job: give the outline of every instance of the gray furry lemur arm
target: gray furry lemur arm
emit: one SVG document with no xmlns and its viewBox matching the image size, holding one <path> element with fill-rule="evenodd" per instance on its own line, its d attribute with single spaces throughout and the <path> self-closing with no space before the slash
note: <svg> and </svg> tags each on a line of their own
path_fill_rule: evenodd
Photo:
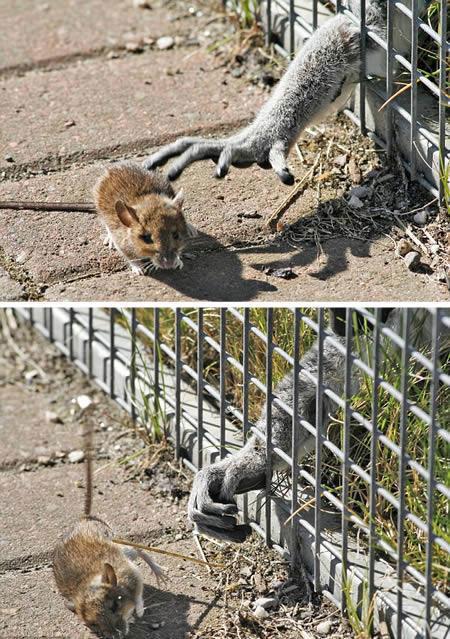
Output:
<svg viewBox="0 0 450 639">
<path fill-rule="evenodd" d="M 264 168 L 273 168 L 283 183 L 292 184 L 295 180 L 287 164 L 287 157 L 291 148 L 305 127 L 313 122 L 321 119 L 333 108 L 342 107 L 349 97 L 354 86 L 358 82 L 360 63 L 359 28 L 341 14 L 331 19 L 316 31 L 290 64 L 287 70 L 267 102 L 262 108 L 252 123 L 241 131 L 225 139 L 212 139 L 193 137 L 182 138 L 153 154 L 143 164 L 149 169 L 165 164 L 169 158 L 179 156 L 168 172 L 169 179 L 176 180 L 186 167 L 193 162 L 209 158 L 217 162 L 216 176 L 222 178 L 227 174 L 231 165 L 243 167 L 256 163 Z M 374 0 L 367 13 L 367 24 L 377 24 L 382 22 L 381 17 L 385 0 Z"/>
<path fill-rule="evenodd" d="M 188 506 L 189 517 L 194 524 L 197 532 L 226 541 L 243 542 L 251 530 L 247 525 L 237 525 L 235 517 L 237 509 L 234 499 L 235 494 L 265 487 L 267 458 L 265 446 L 254 434 L 240 451 L 201 470 L 196 474 Z M 316 385 L 302 369 L 317 377 L 318 350 L 316 342 L 300 361 L 300 371 L 298 389 L 299 417 L 314 425 L 316 417 Z M 324 383 L 338 394 L 342 394 L 344 381 L 344 356 L 326 339 L 324 345 Z M 272 408 L 272 444 L 289 454 L 291 449 L 292 418 L 275 404 Z M 293 375 L 289 372 L 275 390 L 275 395 L 288 405 L 292 407 L 293 393 Z M 299 460 L 303 459 L 314 447 L 315 437 L 302 426 L 299 426 Z M 272 461 L 273 470 L 282 470 L 285 466 L 283 460 L 274 455 Z M 265 408 L 256 426 L 262 433 L 266 431 Z M 329 400 L 325 397 L 323 407 L 325 422 L 330 411 Z M 341 336 L 335 334 L 333 339 L 344 342 Z"/>
</svg>

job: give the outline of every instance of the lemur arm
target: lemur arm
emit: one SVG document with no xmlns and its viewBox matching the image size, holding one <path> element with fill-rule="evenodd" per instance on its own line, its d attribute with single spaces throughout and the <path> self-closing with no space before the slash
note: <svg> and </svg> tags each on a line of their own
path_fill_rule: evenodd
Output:
<svg viewBox="0 0 450 639">
<path fill-rule="evenodd" d="M 143 165 L 149 169 L 165 164 L 170 157 L 179 156 L 168 172 L 169 179 L 176 180 L 188 165 L 196 161 L 209 158 L 217 162 L 216 177 L 223 178 L 231 166 L 249 166 L 255 162 L 263 168 L 273 168 L 283 183 L 292 184 L 294 179 L 287 165 L 287 155 L 303 129 L 314 121 L 321 119 L 328 113 L 333 104 L 344 105 L 359 77 L 359 29 L 341 14 L 330 20 L 317 30 L 291 63 L 269 99 L 251 124 L 240 132 L 226 139 L 183 138 L 161 149 L 146 160 Z"/>
</svg>

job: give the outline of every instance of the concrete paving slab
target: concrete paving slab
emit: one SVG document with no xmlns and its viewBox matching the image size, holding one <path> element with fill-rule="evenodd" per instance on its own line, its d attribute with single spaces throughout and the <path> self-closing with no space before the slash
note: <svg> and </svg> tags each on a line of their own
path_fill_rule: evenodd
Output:
<svg viewBox="0 0 450 639">
<path fill-rule="evenodd" d="M 392 259 L 392 247 L 384 240 L 365 242 L 337 238 L 322 245 L 326 261 L 317 262 L 317 249 L 309 244 L 297 251 L 285 243 L 235 250 L 219 250 L 201 255 L 192 260 L 186 261 L 184 270 L 173 273 L 157 273 L 150 277 L 137 277 L 127 272 L 116 273 L 75 282 L 51 286 L 44 294 L 45 301 L 74 301 L 141 301 L 156 302 L 198 300 L 221 301 L 267 301 L 281 303 L 286 300 L 301 302 L 325 301 L 398 301 L 437 302 L 449 300 L 446 287 L 433 282 L 426 276 L 410 272 L 400 259 Z M 287 280 L 265 275 L 262 269 L 266 267 L 281 268 L 289 265 L 298 277 Z"/>
<path fill-rule="evenodd" d="M 1 443 L 0 466 L 7 466 L 17 465 L 26 460 L 49 456 L 59 451 L 71 450 L 80 445 L 79 435 L 71 424 L 50 422 L 46 418 L 47 411 L 54 412 L 54 407 L 47 397 L 24 385 L 20 388 L 15 385 L 7 385 L 0 388 L 0 439 Z M 33 406 L 33 410 L 28 412 L 26 419 L 21 418 L 24 404 Z M 20 437 L 17 436 L 20 427 Z"/>
<path fill-rule="evenodd" d="M 26 0 L 16 0 L 13 4 L 7 0 L 0 0 L 0 20 L 3 36 L 0 40 L 0 75 L 12 68 L 22 70 L 29 67 L 65 59 L 71 56 L 91 54 L 100 50 L 120 47 L 129 42 L 138 41 L 143 38 L 156 38 L 166 35 L 190 33 L 193 28 L 199 28 L 202 21 L 197 18 L 193 19 L 192 14 L 164 6 L 164 2 L 151 0 L 152 11 L 134 8 L 132 0 L 115 0 L 113 12 L 102 0 L 51 0 L 44 2 L 30 2 Z"/>
<path fill-rule="evenodd" d="M 59 535 L 68 530 L 82 513 L 84 492 L 82 485 L 84 478 L 83 464 L 61 464 L 51 468 L 41 468 L 35 472 L 0 472 L 0 511 L 2 515 L 0 526 L 0 553 L 3 561 L 19 560 L 22 556 L 37 555 L 48 552 Z M 118 534 L 150 541 L 156 539 L 168 525 L 173 506 L 140 489 L 137 484 L 126 483 L 124 474 L 113 465 L 106 470 L 98 473 L 95 478 L 94 504 L 95 514 L 109 522 Z"/>
<path fill-rule="evenodd" d="M 25 292 L 23 286 L 19 283 L 13 280 L 5 270 L 0 265 L 0 300 L 5 302 L 22 300 L 25 296 Z"/>
<path fill-rule="evenodd" d="M 152 51 L 117 59 L 98 58 L 80 61 L 66 68 L 50 72 L 34 71 L 23 76 L 4 79 L 0 84 L 0 100 L 2 104 L 0 115 L 0 169 L 15 170 L 14 165 L 34 162 L 39 169 L 45 165 L 56 166 L 66 157 L 108 157 L 118 147 L 144 152 L 152 146 L 174 139 L 180 135 L 236 126 L 251 117 L 263 100 L 264 92 L 240 79 L 233 78 L 217 68 L 215 58 L 203 50 L 175 49 L 167 51 Z M 5 160 L 10 155 L 15 162 Z"/>
<path fill-rule="evenodd" d="M 154 639 L 183 639 L 191 629 L 200 630 L 203 625 L 210 623 L 220 615 L 220 606 L 213 591 L 215 578 L 208 574 L 206 570 L 194 564 L 183 563 L 171 557 L 164 557 L 160 562 L 166 569 L 169 579 L 167 590 L 158 588 L 147 566 L 142 566 L 142 574 L 145 582 L 144 595 L 146 610 L 143 618 L 130 627 L 129 639 L 144 639 L 150 636 Z M 44 568 L 30 573 L 9 572 L 0 576 L 0 639 L 17 639 L 21 637 L 40 639 L 46 638 L 83 639 L 91 639 L 96 636 L 84 627 L 73 613 L 65 607 L 64 601 L 57 591 L 50 568 Z M 165 549 L 185 554 L 195 554 L 195 547 L 192 539 L 161 544 Z"/>
</svg>

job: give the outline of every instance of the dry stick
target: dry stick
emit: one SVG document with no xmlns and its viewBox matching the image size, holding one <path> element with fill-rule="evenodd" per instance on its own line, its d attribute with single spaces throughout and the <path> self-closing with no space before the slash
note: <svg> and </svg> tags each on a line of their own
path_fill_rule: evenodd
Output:
<svg viewBox="0 0 450 639">
<path fill-rule="evenodd" d="M 320 153 L 311 168 L 307 172 L 301 179 L 298 184 L 294 187 L 286 198 L 268 218 L 266 221 L 266 226 L 274 227 L 285 211 L 289 206 L 294 198 L 302 191 L 306 188 L 307 184 L 307 180 L 312 176 L 317 165 L 320 159 Z"/>
<path fill-rule="evenodd" d="M 116 538 L 113 538 L 112 541 L 117 544 L 132 547 L 151 552 L 156 554 L 160 554 L 174 557 L 209 567 L 224 568 L 224 564 L 220 564 L 212 563 L 178 553 L 161 549 L 156 547 L 148 546 L 138 543 Z"/>
<path fill-rule="evenodd" d="M 24 210 L 51 211 L 83 212 L 94 213 L 96 210 L 94 203 L 84 202 L 50 202 L 28 201 L 0 201 L 0 209 Z"/>
</svg>

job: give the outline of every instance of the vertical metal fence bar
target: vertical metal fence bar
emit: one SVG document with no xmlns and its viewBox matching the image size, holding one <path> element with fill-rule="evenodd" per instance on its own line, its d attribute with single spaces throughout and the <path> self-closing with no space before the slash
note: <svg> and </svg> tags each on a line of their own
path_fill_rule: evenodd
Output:
<svg viewBox="0 0 450 639">
<path fill-rule="evenodd" d="M 399 462 L 399 486 L 398 495 L 399 505 L 397 523 L 397 533 L 398 537 L 397 548 L 398 556 L 397 567 L 397 637 L 402 637 L 403 615 L 403 589 L 404 567 L 404 533 L 405 511 L 405 497 L 407 477 L 406 472 L 407 442 L 408 393 L 409 387 L 409 358 L 410 354 L 409 345 L 410 321 L 410 309 L 407 308 L 403 310 L 403 331 L 404 347 L 402 351 L 401 368 L 401 393 L 402 397 L 399 430 L 400 453 Z"/>
<path fill-rule="evenodd" d="M 73 339 L 73 335 L 74 313 L 74 309 L 70 307 L 69 312 L 69 356 L 71 361 L 73 361 L 74 357 Z"/>
<path fill-rule="evenodd" d="M 289 38 L 290 56 L 291 60 L 295 54 L 295 0 L 290 0 L 289 5 Z"/>
<path fill-rule="evenodd" d="M 93 308 L 89 306 L 88 313 L 88 374 L 90 379 L 94 378 L 93 377 L 93 343 L 94 339 L 93 316 Z"/>
<path fill-rule="evenodd" d="M 110 342 L 109 347 L 109 393 L 111 398 L 115 398 L 115 319 L 116 311 L 115 307 L 110 309 L 109 326 L 109 338 Z"/>
<path fill-rule="evenodd" d="M 46 310 L 48 311 L 48 336 L 50 341 L 52 342 L 54 341 L 53 330 L 53 309 L 54 308 L 50 307 Z"/>
<path fill-rule="evenodd" d="M 448 0 L 441 0 L 440 5 L 440 23 L 439 78 L 439 87 L 440 91 L 439 98 L 439 163 L 440 161 L 439 172 L 440 177 L 439 184 L 439 194 L 440 204 L 444 203 L 446 175 L 445 169 L 446 159 L 446 101 L 448 101 L 448 92 L 449 74 L 447 58 L 447 37 L 448 39 L 447 24 Z"/>
<path fill-rule="evenodd" d="M 418 0 L 412 0 L 411 39 L 411 82 L 410 105 L 411 122 L 410 123 L 410 161 L 411 179 L 415 179 L 417 171 L 416 169 L 417 165 L 417 96 L 418 82 L 417 83 L 418 74 Z"/>
<path fill-rule="evenodd" d="M 376 532 L 376 509 L 377 487 L 377 463 L 378 441 L 378 421 L 380 374 L 380 347 L 381 325 L 381 309 L 377 308 L 375 312 L 375 321 L 373 345 L 373 363 L 372 367 L 373 373 L 372 410 L 371 419 L 372 427 L 370 453 L 370 484 L 369 507 L 369 546 L 368 569 L 368 600 L 371 606 L 375 604 L 375 551 L 377 539 Z M 371 633 L 373 628 L 373 621 L 371 618 L 370 622 L 369 633 Z"/>
<path fill-rule="evenodd" d="M 322 473 L 321 466 L 322 458 L 323 428 L 323 359 L 324 337 L 324 308 L 318 308 L 318 331 L 317 346 L 318 350 L 317 369 L 316 406 L 316 421 L 315 425 L 316 429 L 315 452 L 315 502 L 314 519 L 315 541 L 314 564 L 314 587 L 317 593 L 321 590 L 320 575 L 321 532 L 321 519 Z"/>
<path fill-rule="evenodd" d="M 318 0 L 313 0 L 313 8 L 312 23 L 313 31 L 317 30 L 318 24 Z"/>
<path fill-rule="evenodd" d="M 219 368 L 220 366 L 219 379 L 220 407 L 220 413 L 219 417 L 220 421 L 220 458 L 223 459 L 226 453 L 225 443 L 226 429 L 225 419 L 226 413 L 226 339 L 227 317 L 226 318 L 227 308 L 220 308 L 220 355 Z"/>
<path fill-rule="evenodd" d="M 175 454 L 177 461 L 180 457 L 181 433 L 181 374 L 182 360 L 181 337 L 181 308 L 175 308 L 175 352 L 176 356 L 175 369 Z"/>
<path fill-rule="evenodd" d="M 32 307 L 30 307 L 29 310 L 29 318 L 30 324 L 33 328 L 34 322 L 34 312 Z"/>
<path fill-rule="evenodd" d="M 360 9 L 361 13 L 360 20 L 360 69 L 359 102 L 359 112 L 361 133 L 366 134 L 366 48 L 367 39 L 366 18 L 366 0 L 360 0 Z"/>
<path fill-rule="evenodd" d="M 272 0 L 267 0 L 267 23 L 266 42 L 266 46 L 270 46 L 272 41 Z"/>
<path fill-rule="evenodd" d="M 297 307 L 294 311 L 294 340 L 293 357 L 294 361 L 293 372 L 292 419 L 292 451 L 291 488 L 292 492 L 291 499 L 291 514 L 297 510 L 298 506 L 298 491 L 299 469 L 298 465 L 299 451 L 299 377 L 300 343 L 300 335 L 301 317 L 299 309 Z M 299 550 L 297 543 L 292 543 L 291 564 L 294 567 L 297 563 L 297 553 Z M 291 518 L 291 531 L 292 539 L 295 539 L 297 523 L 295 517 Z"/>
<path fill-rule="evenodd" d="M 387 41 L 386 64 L 386 95 L 388 100 L 393 94 L 393 80 L 394 60 L 393 37 L 394 11 L 393 0 L 387 0 L 387 30 L 386 35 Z M 388 158 L 392 158 L 393 152 L 393 110 L 389 102 L 386 107 L 386 149 Z"/>
<path fill-rule="evenodd" d="M 266 385 L 267 389 L 266 406 L 266 453 L 267 457 L 266 470 L 265 518 L 265 524 L 266 528 L 265 533 L 266 539 L 266 543 L 270 546 L 272 542 L 271 535 L 271 492 L 272 470 L 272 407 L 273 391 L 272 387 L 273 379 L 273 308 L 268 308 L 266 312 L 267 335 L 266 356 Z"/>
<path fill-rule="evenodd" d="M 432 358 L 433 370 L 431 379 L 430 396 L 430 404 L 429 413 L 431 420 L 431 425 L 429 429 L 428 448 L 428 466 L 429 478 L 427 494 L 427 537 L 425 567 L 425 577 L 426 581 L 425 592 L 425 605 L 424 626 L 425 638 L 432 639 L 431 620 L 431 612 L 433 588 L 432 579 L 433 548 L 434 538 L 433 524 L 436 482 L 435 472 L 436 460 L 436 443 L 438 426 L 437 405 L 437 396 L 439 389 L 439 350 L 440 334 L 439 330 L 440 326 L 440 309 L 435 307 L 434 312 L 432 334 Z"/>
<path fill-rule="evenodd" d="M 132 307 L 131 312 L 131 350 L 130 373 L 130 383 L 131 405 L 131 416 L 134 423 L 137 417 L 136 410 L 136 359 L 137 351 L 136 334 L 137 324 L 136 309 Z"/>
<path fill-rule="evenodd" d="M 249 428 L 249 381 L 250 345 L 250 310 L 247 306 L 244 310 L 243 337 L 243 402 L 242 406 L 243 418 L 243 443 L 245 444 L 247 440 Z M 243 497 L 243 510 L 244 518 L 248 519 L 248 495 L 246 492 Z"/>
<path fill-rule="evenodd" d="M 203 424 L 203 356 L 204 322 L 203 309 L 199 307 L 197 314 L 198 329 L 197 338 L 197 426 L 198 430 L 197 437 L 198 444 L 197 459 L 197 468 L 200 470 L 203 466 L 203 437 L 204 433 Z"/>
<path fill-rule="evenodd" d="M 352 384 L 352 367 L 353 357 L 352 353 L 353 339 L 352 308 L 346 308 L 346 329 L 345 346 L 346 350 L 345 363 L 344 398 L 345 403 L 343 431 L 343 440 L 342 444 L 344 459 L 342 465 L 342 520 L 341 524 L 342 536 L 342 576 L 341 585 L 342 593 L 347 592 L 348 576 L 348 524 L 350 515 L 349 504 L 349 480 L 350 464 L 349 460 L 350 454 L 350 422 L 351 406 Z M 347 614 L 347 600 L 345 596 L 341 597 L 341 610 L 343 614 Z"/>
</svg>

